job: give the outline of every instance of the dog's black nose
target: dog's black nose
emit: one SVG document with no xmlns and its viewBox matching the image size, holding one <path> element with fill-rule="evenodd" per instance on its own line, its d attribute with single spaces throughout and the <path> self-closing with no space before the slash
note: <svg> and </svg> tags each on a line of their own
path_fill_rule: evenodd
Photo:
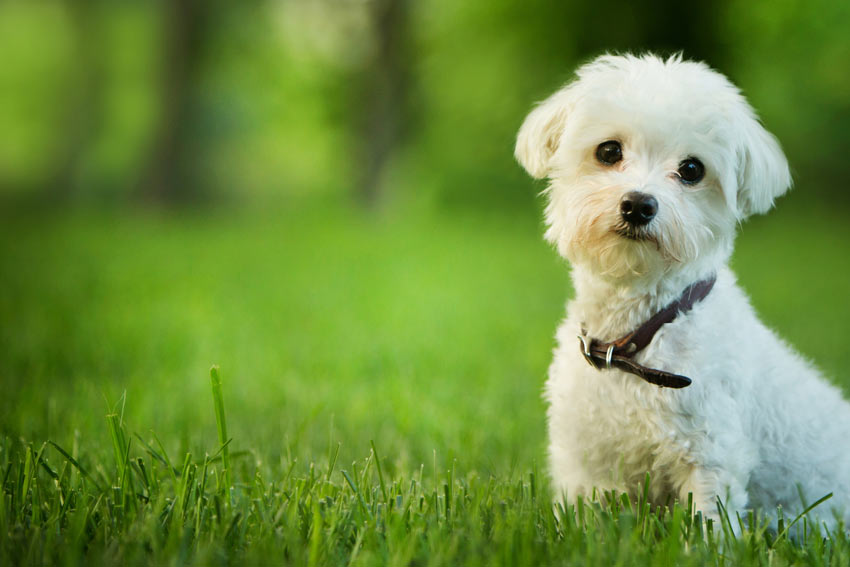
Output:
<svg viewBox="0 0 850 567">
<path fill-rule="evenodd" d="M 647 224 L 656 216 L 658 209 L 658 205 L 657 201 L 653 196 L 637 191 L 633 191 L 626 194 L 622 199 L 620 205 L 621 215 L 625 222 L 634 226 L 641 226 Z"/>
</svg>

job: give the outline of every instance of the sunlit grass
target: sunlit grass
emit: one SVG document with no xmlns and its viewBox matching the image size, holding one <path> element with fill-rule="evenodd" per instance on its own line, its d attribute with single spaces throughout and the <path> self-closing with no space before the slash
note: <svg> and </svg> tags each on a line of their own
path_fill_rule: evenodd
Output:
<svg viewBox="0 0 850 567">
<path fill-rule="evenodd" d="M 50 440 L 39 446 L 6 438 L 2 443 L 3 499 L 0 503 L 0 557 L 10 564 L 125 564 L 174 562 L 181 564 L 236 563 L 311 565 L 432 564 L 436 565 L 465 563 L 503 565 L 580 564 L 718 565 L 808 563 L 841 565 L 850 559 L 850 546 L 842 528 L 830 533 L 801 515 L 771 532 L 760 513 L 732 517 L 720 506 L 720 524 L 705 519 L 691 501 L 653 508 L 647 500 L 650 477 L 635 502 L 624 494 L 602 493 L 571 506 L 553 502 L 536 467 L 522 474 L 499 475 L 439 468 L 435 457 L 433 471 L 425 467 L 386 477 L 374 441 L 366 458 L 336 470 L 338 452 L 331 447 L 327 464 L 290 462 L 282 468 L 244 458 L 231 477 L 222 388 L 219 369 L 212 367 L 212 400 L 220 435 L 217 449 L 202 456 L 187 453 L 173 463 L 155 433 L 131 436 L 123 420 L 123 398 L 106 417 L 115 457 L 85 465 L 77 445 L 70 452 Z"/>
</svg>

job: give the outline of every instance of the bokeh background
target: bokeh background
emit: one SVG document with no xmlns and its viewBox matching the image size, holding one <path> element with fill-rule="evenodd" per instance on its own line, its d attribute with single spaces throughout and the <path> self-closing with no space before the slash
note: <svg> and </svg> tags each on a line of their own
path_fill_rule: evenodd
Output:
<svg viewBox="0 0 850 567">
<path fill-rule="evenodd" d="M 740 86 L 787 151 L 796 187 L 770 215 L 744 224 L 733 264 L 762 317 L 845 389 L 850 388 L 850 297 L 850 231 L 845 210 L 850 204 L 850 3 L 842 0 L 722 0 L 715 2 L 564 2 L 485 0 L 304 0 L 0 1 L 0 10 L 0 435 L 93 448 L 109 443 L 104 414 L 120 410 L 132 431 L 157 433 L 167 446 L 183 451 L 216 445 L 207 373 L 210 364 L 221 363 L 235 449 L 259 462 L 320 461 L 340 442 L 344 461 L 367 454 L 371 438 L 398 468 L 457 461 L 461 467 L 502 471 L 541 464 L 544 453 L 544 408 L 540 396 L 555 327 L 570 293 L 567 267 L 540 239 L 541 183 L 529 180 L 512 158 L 514 135 L 529 108 L 569 79 L 576 65 L 604 51 L 648 50 L 706 60 Z"/>
</svg>

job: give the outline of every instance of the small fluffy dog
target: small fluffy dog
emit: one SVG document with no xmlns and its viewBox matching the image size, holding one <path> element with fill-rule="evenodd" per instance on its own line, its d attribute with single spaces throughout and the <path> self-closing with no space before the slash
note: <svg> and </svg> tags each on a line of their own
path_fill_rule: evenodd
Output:
<svg viewBox="0 0 850 567">
<path fill-rule="evenodd" d="M 768 211 L 791 184 L 788 164 L 776 139 L 764 129 L 737 87 L 704 64 L 673 57 L 605 55 L 578 69 L 576 79 L 537 106 L 526 118 L 518 134 L 515 157 L 534 178 L 548 178 L 545 237 L 571 264 L 575 298 L 568 303 L 566 320 L 560 326 L 547 384 L 550 465 L 555 491 L 569 501 L 599 491 L 615 490 L 635 495 L 649 471 L 651 500 L 659 504 L 685 501 L 692 492 L 696 508 L 717 519 L 719 497 L 732 517 L 750 508 L 793 515 L 829 492 L 835 495 L 818 509 L 823 520 L 848 519 L 850 486 L 850 407 L 820 373 L 760 322 L 728 267 L 737 225 L 748 216 Z"/>
</svg>

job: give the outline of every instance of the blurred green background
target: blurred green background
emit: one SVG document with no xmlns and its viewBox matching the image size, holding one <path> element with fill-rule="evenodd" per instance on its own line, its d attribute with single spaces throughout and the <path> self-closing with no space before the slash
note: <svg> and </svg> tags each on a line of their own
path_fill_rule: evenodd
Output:
<svg viewBox="0 0 850 567">
<path fill-rule="evenodd" d="M 840 0 L 722 0 L 714 3 L 626 2 L 323 0 L 5 1 L 0 6 L 0 435 L 95 446 L 108 440 L 103 415 L 126 393 L 125 418 L 135 431 L 155 430 L 171 448 L 214 447 L 215 428 L 208 398 L 207 369 L 221 363 L 236 449 L 250 449 L 258 461 L 319 460 L 340 440 L 344 460 L 367 454 L 370 438 L 401 468 L 458 457 L 466 467 L 503 471 L 543 461 L 545 424 L 540 394 L 555 328 L 569 292 L 567 267 L 540 239 L 541 184 L 530 181 L 512 158 L 514 135 L 529 108 L 569 79 L 576 65 L 604 51 L 651 50 L 705 60 L 737 82 L 786 149 L 797 184 L 774 213 L 744 224 L 733 265 L 763 318 L 848 389 L 850 235 L 844 210 L 850 203 L 850 3 Z"/>
</svg>

